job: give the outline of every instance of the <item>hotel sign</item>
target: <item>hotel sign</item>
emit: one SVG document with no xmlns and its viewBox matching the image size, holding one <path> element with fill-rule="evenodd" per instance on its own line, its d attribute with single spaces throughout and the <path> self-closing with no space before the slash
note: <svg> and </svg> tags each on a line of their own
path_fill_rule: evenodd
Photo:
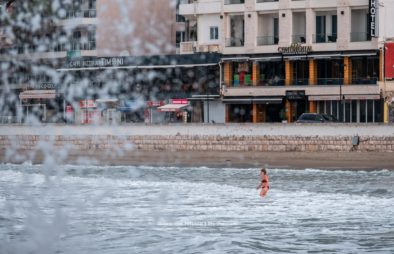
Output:
<svg viewBox="0 0 394 254">
<path fill-rule="evenodd" d="M 377 8 L 376 3 L 377 5 L 377 0 L 369 0 L 369 28 L 370 36 L 372 37 L 376 37 L 378 36 L 377 29 Z"/>
<path fill-rule="evenodd" d="M 282 53 L 283 54 L 306 54 L 311 51 L 312 51 L 312 46 L 303 46 L 299 43 L 293 43 L 288 47 L 278 47 L 278 52 Z"/>
</svg>

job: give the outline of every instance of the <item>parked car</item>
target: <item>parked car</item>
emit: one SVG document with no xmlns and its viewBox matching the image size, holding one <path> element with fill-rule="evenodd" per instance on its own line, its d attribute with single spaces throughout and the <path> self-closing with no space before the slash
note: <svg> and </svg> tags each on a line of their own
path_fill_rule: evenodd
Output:
<svg viewBox="0 0 394 254">
<path fill-rule="evenodd" d="M 338 121 L 334 116 L 325 114 L 313 113 L 303 113 L 298 119 L 296 122 L 301 123 L 314 123 L 331 122 L 338 122 Z"/>
</svg>

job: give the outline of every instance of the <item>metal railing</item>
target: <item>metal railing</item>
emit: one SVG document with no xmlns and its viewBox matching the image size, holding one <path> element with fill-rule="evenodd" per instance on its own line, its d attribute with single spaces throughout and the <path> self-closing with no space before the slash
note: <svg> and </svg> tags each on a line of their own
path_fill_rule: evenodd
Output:
<svg viewBox="0 0 394 254">
<path fill-rule="evenodd" d="M 86 10 L 68 10 L 66 14 L 66 19 L 77 18 L 95 18 L 97 14 L 97 13 L 96 9 L 88 9 Z"/>
<path fill-rule="evenodd" d="M 307 78 L 303 79 L 293 79 L 293 85 L 298 85 L 302 86 L 305 85 L 309 85 L 309 79 Z"/>
<path fill-rule="evenodd" d="M 225 0 L 224 3 L 225 5 L 234 4 L 244 4 L 245 0 Z"/>
<path fill-rule="evenodd" d="M 244 39 L 242 38 L 230 37 L 232 38 L 226 38 L 225 43 L 227 48 L 228 47 L 243 47 L 244 45 Z"/>
<path fill-rule="evenodd" d="M 257 45 L 274 45 L 278 44 L 279 40 L 280 39 L 276 36 L 261 36 L 257 37 Z"/>
<path fill-rule="evenodd" d="M 271 78 L 273 79 L 263 79 L 259 80 L 257 85 L 260 86 L 284 86 L 285 84 L 285 79 L 275 78 Z"/>
<path fill-rule="evenodd" d="M 1 54 L 5 54 L 9 53 L 14 54 L 40 53 L 53 52 L 59 52 L 71 50 L 96 50 L 96 41 L 89 41 L 85 42 L 77 41 L 71 41 L 70 43 L 66 43 L 56 44 L 56 43 L 41 47 L 40 48 L 36 45 L 29 45 L 15 46 L 11 48 L 8 48 L 2 49 Z"/>
<path fill-rule="evenodd" d="M 190 4 L 195 2 L 198 0 L 180 0 L 180 4 Z"/>
<path fill-rule="evenodd" d="M 301 34 L 297 35 L 293 35 L 292 38 L 292 42 L 295 43 L 306 43 L 306 35 L 304 34 Z"/>
<path fill-rule="evenodd" d="M 313 37 L 313 43 L 331 43 L 336 42 L 337 38 L 337 34 L 331 34 L 323 33 L 321 34 L 314 34 Z"/>
<path fill-rule="evenodd" d="M 371 35 L 370 37 L 369 33 L 365 32 L 353 32 L 351 33 L 350 34 L 350 38 L 351 42 L 368 41 L 372 40 L 371 39 Z"/>
<path fill-rule="evenodd" d="M 82 41 L 75 41 L 70 43 L 70 50 L 95 50 L 96 48 L 96 41 L 80 42 Z"/>
<path fill-rule="evenodd" d="M 378 78 L 376 77 L 359 77 L 357 78 L 352 78 L 352 84 L 361 85 L 377 84 Z"/>
<path fill-rule="evenodd" d="M 343 84 L 343 78 L 317 78 L 317 85 L 339 85 Z"/>
</svg>

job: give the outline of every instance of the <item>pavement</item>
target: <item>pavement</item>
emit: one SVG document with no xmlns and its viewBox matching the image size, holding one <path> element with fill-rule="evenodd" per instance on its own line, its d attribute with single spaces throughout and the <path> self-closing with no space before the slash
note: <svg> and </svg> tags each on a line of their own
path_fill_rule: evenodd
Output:
<svg viewBox="0 0 394 254">
<path fill-rule="evenodd" d="M 6 125 L 0 126 L 0 135 L 178 135 L 215 135 L 230 136 L 234 135 L 245 136 L 257 135 L 282 136 L 351 136 L 355 135 L 364 136 L 394 136 L 394 124 L 351 124 L 341 123 L 303 124 L 291 123 L 293 124 L 279 123 L 251 124 L 250 123 L 240 124 L 189 124 L 144 125 L 146 124 L 130 124 L 117 126 L 67 125 L 40 125 L 36 126 L 14 125 Z"/>
<path fill-rule="evenodd" d="M 394 170 L 394 153 L 360 152 L 316 152 L 312 153 L 292 152 L 228 152 L 208 151 L 210 152 L 196 151 L 191 152 L 179 151 L 174 152 L 168 151 L 124 151 L 118 154 L 111 152 L 85 151 L 70 151 L 67 156 L 56 154 L 45 155 L 37 151 L 17 151 L 18 156 L 6 156 L 6 152 L 3 148 L 0 152 L 0 161 L 10 163 L 23 163 L 27 161 L 37 164 L 41 164 L 45 161 L 52 161 L 58 164 L 75 164 L 98 165 L 132 165 L 163 166 L 167 167 L 174 166 L 182 166 L 222 168 L 232 167 L 241 168 L 258 168 L 262 167 L 275 168 L 300 169 L 311 168 L 315 169 L 344 170 L 379 170 L 383 169 Z"/>
</svg>

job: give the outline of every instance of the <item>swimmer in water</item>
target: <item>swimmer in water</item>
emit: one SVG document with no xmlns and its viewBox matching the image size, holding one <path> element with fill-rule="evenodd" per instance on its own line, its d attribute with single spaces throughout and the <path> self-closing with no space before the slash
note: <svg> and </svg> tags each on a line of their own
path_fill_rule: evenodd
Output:
<svg viewBox="0 0 394 254">
<path fill-rule="evenodd" d="M 260 173 L 261 179 L 261 183 L 256 189 L 262 188 L 261 189 L 260 196 L 263 197 L 266 195 L 269 189 L 269 178 L 267 174 L 267 172 L 265 168 L 263 168 Z"/>
</svg>

